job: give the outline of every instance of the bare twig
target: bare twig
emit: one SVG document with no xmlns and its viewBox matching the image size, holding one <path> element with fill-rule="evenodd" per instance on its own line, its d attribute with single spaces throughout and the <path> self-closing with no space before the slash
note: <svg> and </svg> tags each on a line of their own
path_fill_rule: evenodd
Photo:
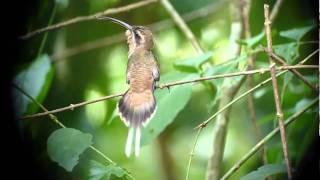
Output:
<svg viewBox="0 0 320 180">
<path fill-rule="evenodd" d="M 275 4 L 272 9 L 270 17 L 270 20 L 273 22 L 277 16 L 279 12 L 279 10 L 283 3 L 283 0 L 277 0 Z"/>
<path fill-rule="evenodd" d="M 73 24 L 86 21 L 93 20 L 97 18 L 98 17 L 103 16 L 120 13 L 132 10 L 138 8 L 157 2 L 157 0 L 144 0 L 146 1 L 142 1 L 134 3 L 121 7 L 107 9 L 104 11 L 100 12 L 90 15 L 86 16 L 82 16 L 76 17 L 66 21 L 62 22 L 49 26 L 35 30 L 24 35 L 19 38 L 23 39 L 27 39 L 37 34 L 43 33 L 43 32 L 52 30 L 60 28 Z"/>
<path fill-rule="evenodd" d="M 199 78 L 191 80 L 181 81 L 176 81 L 176 82 L 160 84 L 157 88 L 161 89 L 184 84 L 198 82 L 215 79 L 222 78 L 240 76 L 244 75 L 257 74 L 257 73 L 262 74 L 269 71 L 271 69 L 267 68 L 263 68 L 261 69 L 253 70 L 234 73 L 230 73 L 218 75 Z M 75 109 L 76 108 L 90 104 L 95 103 L 109 99 L 121 96 L 124 94 L 122 93 L 117 93 L 119 94 L 110 95 L 102 97 L 92 100 L 86 101 L 79 103 L 75 104 L 71 104 L 68 106 L 60 108 L 46 112 L 29 115 L 19 118 L 21 119 L 27 119 L 39 117 L 64 111 L 71 110 Z M 297 65 L 295 66 L 285 66 L 277 67 L 277 70 L 280 71 L 295 68 L 310 68 L 314 69 L 320 67 L 316 65 Z"/>
<path fill-rule="evenodd" d="M 27 119 L 39 117 L 44 116 L 49 114 L 53 114 L 59 112 L 70 110 L 75 110 L 73 109 L 79 107 L 84 106 L 90 104 L 99 102 L 105 100 L 121 96 L 124 94 L 122 93 L 118 93 L 120 94 L 117 94 L 106 96 L 96 99 L 83 102 L 75 104 L 71 104 L 68 106 L 61 108 L 56 109 L 54 110 L 48 111 L 41 113 L 39 113 L 31 115 L 27 115 L 21 118 L 22 119 Z"/>
<path fill-rule="evenodd" d="M 194 143 L 191 151 L 190 154 L 188 163 L 186 176 L 185 180 L 188 180 L 189 178 L 189 174 L 192 161 L 193 155 L 194 157 L 194 153 L 198 140 L 199 136 L 203 128 L 204 127 L 202 127 L 198 129 Z"/>
<path fill-rule="evenodd" d="M 270 66 L 270 70 L 272 81 L 272 85 L 274 94 L 276 109 L 276 115 L 279 123 L 281 138 L 283 149 L 284 156 L 286 164 L 287 169 L 288 179 L 290 180 L 292 179 L 291 168 L 289 159 L 287 142 L 286 138 L 286 134 L 283 121 L 283 114 L 282 109 L 280 103 L 281 102 L 278 90 L 276 75 L 275 65 L 272 60 L 272 56 L 269 55 Z M 267 42 L 268 52 L 272 52 L 272 48 L 271 27 L 271 21 L 269 18 L 269 7 L 266 3 L 264 6 L 265 25 L 265 29 L 267 40 Z"/>
<path fill-rule="evenodd" d="M 252 156 L 267 142 L 273 137 L 281 130 L 279 129 L 281 128 L 277 127 L 266 136 L 253 147 L 236 163 L 229 169 L 221 179 L 221 180 L 225 180 L 227 179 L 234 173 Z M 287 126 L 293 122 L 298 119 L 299 115 L 300 116 L 306 111 L 315 105 L 319 101 L 318 97 L 315 99 L 298 112 L 297 112 L 291 116 L 285 121 L 284 126 Z"/>
<path fill-rule="evenodd" d="M 48 109 L 47 109 L 35 99 L 25 91 L 21 88 L 15 84 L 13 84 L 13 87 L 30 99 L 31 101 L 40 107 L 43 111 L 48 112 L 49 112 Z M 117 165 L 114 161 L 107 156 L 95 147 L 91 145 L 90 144 L 89 148 L 98 154 L 103 158 L 109 163 L 115 165 Z M 66 128 L 66 127 L 61 121 L 60 122 L 56 116 L 50 113 L 48 114 L 47 114 L 53 122 L 57 124 L 62 128 Z M 129 172 L 121 167 L 119 168 L 123 169 L 126 173 L 128 177 L 129 176 L 131 179 L 135 179 Z"/>
<path fill-rule="evenodd" d="M 250 21 L 249 21 L 251 6 L 251 0 L 240 0 L 240 7 L 241 19 L 244 33 L 244 38 L 246 39 L 250 39 L 251 37 Z M 261 139 L 261 130 L 257 123 L 255 106 L 254 104 L 254 100 L 253 93 L 249 93 L 247 98 L 248 102 L 248 108 L 251 122 L 254 129 L 255 134 L 257 142 Z M 255 68 L 254 55 L 249 55 L 248 60 L 248 70 L 251 70 Z M 250 89 L 254 86 L 254 80 L 252 75 L 248 75 L 247 78 L 247 88 Z M 267 165 L 267 160 L 266 149 L 267 148 L 263 147 L 261 153 L 261 158 L 263 163 Z"/>
<path fill-rule="evenodd" d="M 160 0 L 160 1 L 163 6 L 167 11 L 178 26 L 184 33 L 192 44 L 195 50 L 199 53 L 203 53 L 203 49 L 201 47 L 199 43 L 192 32 L 186 24 L 182 18 L 174 8 L 171 3 L 167 0 Z"/>
</svg>

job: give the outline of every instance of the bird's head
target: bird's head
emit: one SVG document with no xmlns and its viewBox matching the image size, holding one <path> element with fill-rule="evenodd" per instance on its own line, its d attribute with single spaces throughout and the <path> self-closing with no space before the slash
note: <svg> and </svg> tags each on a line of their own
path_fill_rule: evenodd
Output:
<svg viewBox="0 0 320 180">
<path fill-rule="evenodd" d="M 126 32 L 127 40 L 129 47 L 129 55 L 136 50 L 139 49 L 151 50 L 154 46 L 153 34 L 152 33 L 150 29 L 144 26 L 136 26 L 130 25 L 124 22 L 114 18 L 108 17 L 100 17 L 97 19 L 104 20 L 109 20 L 122 26 L 126 28 L 127 29 Z"/>
</svg>

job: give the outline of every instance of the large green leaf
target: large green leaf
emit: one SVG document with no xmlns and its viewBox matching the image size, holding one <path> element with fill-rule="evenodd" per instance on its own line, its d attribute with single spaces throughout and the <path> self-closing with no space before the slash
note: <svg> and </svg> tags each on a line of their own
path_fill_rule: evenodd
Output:
<svg viewBox="0 0 320 180">
<path fill-rule="evenodd" d="M 53 69 L 48 55 L 45 54 L 40 56 L 24 69 L 16 75 L 14 79 L 14 83 L 16 84 L 34 98 L 39 102 L 43 102 L 44 98 L 45 98 L 51 84 L 53 76 Z M 14 103 L 17 115 L 20 116 L 26 113 L 35 113 L 39 107 L 33 103 L 26 97 L 20 92 L 13 88 Z"/>
<path fill-rule="evenodd" d="M 125 171 L 121 168 L 115 165 L 113 165 L 111 164 L 106 166 L 96 161 L 92 160 L 90 164 L 89 179 L 92 180 L 99 180 L 103 178 L 104 180 L 108 180 L 110 179 L 112 175 L 119 178 L 123 179 L 127 179 L 125 177 Z"/>
<path fill-rule="evenodd" d="M 151 120 L 147 126 L 147 127 L 143 129 L 142 138 L 142 145 L 148 144 L 154 139 L 171 123 L 172 123 L 175 118 L 178 114 L 186 105 L 191 97 L 192 91 L 192 84 L 181 85 L 172 87 L 169 89 L 156 90 L 155 94 L 157 101 L 157 111 L 155 115 Z M 176 73 L 167 74 L 161 77 L 161 82 L 170 82 L 180 80 L 184 80 L 197 78 L 198 76 L 197 74 L 193 74 L 181 73 L 176 72 Z"/>
<path fill-rule="evenodd" d="M 179 70 L 183 71 L 192 72 L 197 72 L 200 68 L 201 65 L 206 62 L 210 60 L 210 56 L 211 58 L 213 54 L 213 52 L 209 51 L 209 52 L 199 55 L 195 57 L 189 58 L 184 60 L 180 60 L 174 63 L 174 67 Z"/>
<path fill-rule="evenodd" d="M 275 174 L 284 173 L 286 172 L 286 168 L 284 164 L 266 164 L 268 165 L 264 165 L 258 168 L 258 170 L 250 172 L 250 173 L 242 177 L 240 180 L 264 180 L 268 177 Z"/>
<path fill-rule="evenodd" d="M 316 26 L 312 25 L 311 26 L 307 26 L 299 28 L 289 29 L 291 30 L 282 31 L 280 32 L 280 36 L 288 38 L 293 40 L 300 41 L 302 38 L 304 36 L 312 29 Z"/>
<path fill-rule="evenodd" d="M 71 171 L 78 162 L 79 156 L 81 154 L 92 144 L 92 135 L 85 133 L 82 132 L 76 129 L 70 128 L 62 128 L 53 132 L 49 137 L 47 141 L 47 146 L 48 154 L 52 161 L 57 162 L 57 163 L 68 171 Z"/>
</svg>

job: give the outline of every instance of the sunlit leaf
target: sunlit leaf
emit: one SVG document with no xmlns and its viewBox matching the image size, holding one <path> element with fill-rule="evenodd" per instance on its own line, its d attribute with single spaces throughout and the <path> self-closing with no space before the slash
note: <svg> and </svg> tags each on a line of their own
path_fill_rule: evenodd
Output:
<svg viewBox="0 0 320 180">
<path fill-rule="evenodd" d="M 125 177 L 125 171 L 121 168 L 115 165 L 109 164 L 111 165 L 104 165 L 96 161 L 93 161 L 93 159 L 90 163 L 89 179 L 92 180 L 99 180 L 101 179 L 108 180 L 113 176 L 123 179 L 127 179 Z"/>
<path fill-rule="evenodd" d="M 156 90 L 155 94 L 157 101 L 157 111 L 155 115 L 146 128 L 143 129 L 142 140 L 142 144 L 144 145 L 149 143 L 159 135 L 169 124 L 173 122 L 175 118 L 178 114 L 186 105 L 191 98 L 192 90 L 192 84 L 186 84 L 184 85 L 175 86 L 168 89 Z M 197 78 L 199 76 L 196 74 L 179 73 L 175 73 L 167 74 L 161 77 L 161 82 L 170 82 L 178 80 L 184 80 Z"/>
<path fill-rule="evenodd" d="M 240 180 L 264 180 L 268 177 L 275 174 L 284 173 L 286 172 L 286 168 L 284 164 L 266 164 L 268 165 L 264 165 L 258 168 L 258 170 L 250 172 L 250 173 L 242 177 Z"/>
<path fill-rule="evenodd" d="M 184 60 L 180 60 L 176 62 L 175 61 L 174 67 L 179 70 L 183 71 L 192 72 L 197 72 L 202 64 L 210 60 L 210 56 L 211 58 L 213 54 L 213 52 L 208 51 L 210 52 L 205 53 L 195 57 L 189 58 Z"/>
<path fill-rule="evenodd" d="M 48 55 L 46 54 L 40 56 L 36 59 L 30 64 L 16 75 L 13 82 L 25 91 L 39 102 L 42 103 L 45 98 L 51 84 L 53 76 L 53 69 Z M 27 113 L 31 114 L 36 112 L 39 107 L 35 104 L 30 101 L 27 97 L 20 92 L 13 88 L 14 103 L 17 115 L 20 116 Z"/>
<path fill-rule="evenodd" d="M 299 28 L 289 29 L 291 30 L 282 31 L 280 32 L 280 36 L 288 38 L 293 40 L 300 41 L 302 37 L 306 35 L 309 31 L 315 27 L 315 26 L 311 25 L 313 26 L 308 26 Z"/>
<path fill-rule="evenodd" d="M 53 132 L 49 137 L 47 141 L 47 146 L 48 154 L 52 161 L 57 162 L 57 163 L 68 171 L 71 171 L 78 162 L 79 156 L 81 154 L 92 144 L 92 135 L 85 133 L 82 132 L 76 129 L 70 128 L 62 128 Z"/>
</svg>

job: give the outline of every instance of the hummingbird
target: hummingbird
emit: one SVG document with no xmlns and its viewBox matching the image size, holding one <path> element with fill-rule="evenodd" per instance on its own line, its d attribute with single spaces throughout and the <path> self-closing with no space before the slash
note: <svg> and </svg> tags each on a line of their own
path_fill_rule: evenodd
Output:
<svg viewBox="0 0 320 180">
<path fill-rule="evenodd" d="M 128 45 L 128 60 L 126 74 L 126 81 L 129 86 L 128 89 L 119 101 L 117 105 L 118 112 L 121 119 L 128 128 L 128 134 L 125 149 L 125 155 L 130 158 L 132 146 L 134 141 L 134 148 L 135 156 L 139 156 L 140 148 L 141 131 L 143 127 L 145 127 L 152 118 L 155 113 L 157 108 L 156 101 L 154 94 L 156 83 L 160 78 L 160 72 L 158 63 L 152 52 L 154 45 L 153 35 L 150 29 L 144 26 L 138 26 L 130 25 L 117 19 L 109 17 L 100 17 L 97 19 L 109 20 L 122 26 L 127 29 L 125 33 Z"/>
</svg>

